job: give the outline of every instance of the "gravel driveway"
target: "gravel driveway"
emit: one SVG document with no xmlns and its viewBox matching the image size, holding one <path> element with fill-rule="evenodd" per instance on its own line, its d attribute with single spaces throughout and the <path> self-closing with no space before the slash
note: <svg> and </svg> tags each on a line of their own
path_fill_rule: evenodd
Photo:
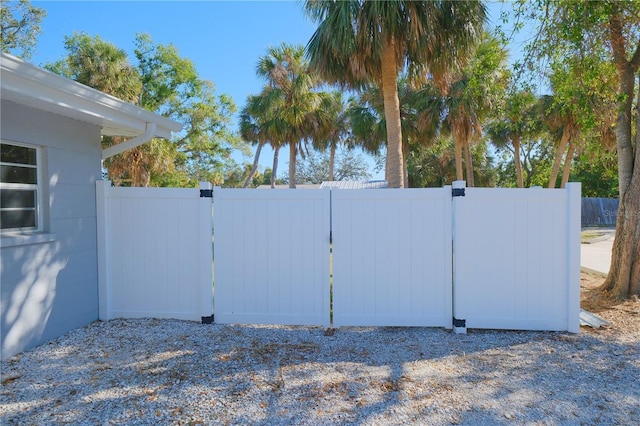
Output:
<svg viewBox="0 0 640 426">
<path fill-rule="evenodd" d="M 640 422 L 640 302 L 632 301 L 597 313 L 614 324 L 607 330 L 582 330 L 580 334 L 537 332 L 473 331 L 466 335 L 456 335 L 447 330 L 416 328 L 341 328 L 332 334 L 321 328 L 307 327 L 203 325 L 184 321 L 144 319 L 97 322 L 1 363 L 0 424 L 418 424 L 441 425 L 453 424 L 484 425 L 521 424 L 631 424 Z"/>
</svg>

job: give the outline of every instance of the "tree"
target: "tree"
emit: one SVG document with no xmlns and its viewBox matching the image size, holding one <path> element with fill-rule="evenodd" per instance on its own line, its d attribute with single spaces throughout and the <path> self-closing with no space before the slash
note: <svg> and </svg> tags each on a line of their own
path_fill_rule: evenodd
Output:
<svg viewBox="0 0 640 426">
<path fill-rule="evenodd" d="M 423 145 L 417 146 L 409 153 L 408 161 L 409 183 L 411 187 L 440 187 L 451 184 L 456 178 L 455 144 L 450 136 L 440 135 L 433 143 L 427 146 Z M 487 143 L 479 142 L 471 147 L 471 155 L 476 166 L 473 171 L 475 182 L 480 186 L 491 186 L 495 185 L 496 174 L 493 165 L 493 159 L 489 156 Z"/>
<path fill-rule="evenodd" d="M 71 36 L 65 36 L 64 45 L 67 54 L 65 58 L 54 63 L 45 65 L 49 70 L 113 96 L 125 101 L 137 104 L 142 88 L 141 76 L 138 70 L 131 64 L 125 51 L 104 40 L 99 36 L 92 37 L 85 33 L 75 33 Z"/>
<path fill-rule="evenodd" d="M 278 93 L 274 92 L 271 87 L 265 87 L 261 93 L 257 95 L 250 95 L 240 114 L 240 133 L 242 138 L 246 141 L 257 145 L 252 166 L 244 182 L 244 188 L 247 188 L 252 181 L 257 169 L 260 155 L 262 149 L 265 144 L 270 144 L 274 150 L 273 165 L 272 170 L 277 171 L 279 152 L 280 147 L 279 142 L 282 131 L 280 129 L 283 123 L 281 118 L 278 114 L 278 109 L 281 105 L 281 100 Z M 276 175 L 272 172 L 271 187 L 275 187 Z"/>
<path fill-rule="evenodd" d="M 65 47 L 68 53 L 64 60 L 45 66 L 50 70 L 184 124 L 183 131 L 172 140 L 154 139 L 143 145 L 105 160 L 104 164 L 108 171 L 109 178 L 117 185 L 146 186 L 170 185 L 196 186 L 198 181 L 209 181 L 215 184 L 223 184 L 225 173 L 233 169 L 232 150 L 244 148 L 230 130 L 231 116 L 235 110 L 233 102 L 226 95 L 216 96 L 213 84 L 199 78 L 194 65 L 190 60 L 180 56 L 175 46 L 154 44 L 148 35 L 140 34 L 135 39 L 137 66 L 133 66 L 123 50 L 97 36 L 92 37 L 84 33 L 76 34 L 65 38 Z M 102 146 L 123 142 L 121 138 L 105 138 Z"/>
<path fill-rule="evenodd" d="M 525 137 L 520 140 L 520 151 L 523 186 L 521 187 L 528 188 L 534 186 L 545 187 L 548 182 L 552 167 L 554 151 L 553 143 L 548 135 L 542 133 L 536 137 Z M 498 156 L 497 167 L 497 178 L 496 185 L 502 187 L 519 187 L 515 164 L 514 151 L 513 146 L 509 143 L 497 143 L 492 139 Z"/>
<path fill-rule="evenodd" d="M 336 151 L 340 145 L 345 145 L 349 139 L 351 133 L 348 112 L 342 96 L 342 92 L 337 91 L 320 93 L 321 102 L 315 113 L 316 118 L 314 120 L 318 126 L 317 132 L 313 135 L 313 148 L 317 150 L 329 150 L 329 164 L 327 180 L 331 181 L 335 180 Z"/>
<path fill-rule="evenodd" d="M 32 6 L 30 0 L 0 0 L 0 47 L 3 52 L 10 53 L 28 60 L 31 56 L 36 44 L 37 38 L 41 31 L 40 23 L 46 15 L 46 11 L 44 9 Z"/>
<path fill-rule="evenodd" d="M 617 156 L 615 152 L 597 145 L 595 141 L 587 144 L 587 149 L 577 156 L 570 178 L 571 181 L 580 181 L 582 184 L 582 195 L 585 197 L 594 197 L 617 198 L 619 194 L 618 189 L 617 162 Z"/>
<path fill-rule="evenodd" d="M 257 170 L 261 151 L 266 141 L 261 138 L 259 123 L 254 111 L 259 99 L 254 95 L 250 95 L 247 99 L 246 105 L 242 109 L 240 113 L 240 120 L 239 124 L 240 130 L 240 136 L 246 141 L 256 146 L 253 163 L 245 180 L 242 188 L 247 188 L 252 180 Z"/>
<path fill-rule="evenodd" d="M 614 96 L 617 114 L 615 122 L 615 128 L 618 162 L 618 177 L 620 201 L 613 247 L 611 268 L 602 288 L 621 298 L 640 294 L 640 109 L 632 107 L 640 101 L 640 85 L 635 89 L 640 65 L 640 1 L 597 1 L 541 0 L 542 5 L 522 1 L 517 11 L 522 16 L 527 14 L 538 18 L 540 23 L 539 32 L 535 42 L 529 49 L 528 58 L 553 58 L 575 52 L 575 57 L 588 59 L 605 58 L 615 69 L 617 87 Z"/>
<path fill-rule="evenodd" d="M 318 71 L 323 78 L 330 82 L 357 89 L 368 83 L 376 84 L 383 95 L 387 140 L 387 158 L 386 177 L 390 187 L 404 187 L 401 120 L 397 81 L 405 65 L 411 80 L 426 77 L 429 73 L 438 81 L 443 80 L 450 69 L 457 69 L 466 58 L 469 50 L 480 35 L 485 17 L 485 8 L 480 1 L 368 1 L 364 0 L 336 1 L 306 0 L 305 7 L 308 16 L 320 24 L 306 47 L 312 68 Z"/>
<path fill-rule="evenodd" d="M 248 146 L 230 130 L 231 118 L 237 108 L 228 95 L 216 95 L 215 88 L 212 82 L 200 79 L 195 66 L 190 59 L 181 57 L 175 45 L 155 44 L 149 35 L 137 34 L 135 42 L 135 52 L 142 83 L 142 89 L 139 102 L 140 106 L 184 124 L 183 131 L 173 141 L 180 153 L 184 156 L 183 171 L 188 176 L 192 186 L 201 181 L 207 181 L 220 186 L 229 174 L 229 170 L 235 170 L 237 165 L 230 155 L 235 150 L 248 151 Z"/>
<path fill-rule="evenodd" d="M 412 147 L 416 144 L 429 144 L 431 138 L 435 136 L 436 130 L 439 124 L 439 112 L 433 116 L 429 115 L 430 109 L 430 95 L 423 90 L 417 91 L 410 87 L 406 78 L 401 78 L 398 82 L 398 97 L 401 105 L 400 113 L 402 136 L 403 168 L 403 186 L 408 188 L 407 158 Z M 351 99 L 347 113 L 351 123 L 352 143 L 361 147 L 367 152 L 374 155 L 378 154 L 384 145 L 386 137 L 386 120 L 384 112 L 383 94 L 375 84 L 367 84 L 360 91 L 358 96 Z"/>
<path fill-rule="evenodd" d="M 487 126 L 487 134 L 491 141 L 496 147 L 503 148 L 507 148 L 512 154 L 515 168 L 517 187 L 521 188 L 525 187 L 523 172 L 522 154 L 521 149 L 523 141 L 529 141 L 536 138 L 540 134 L 541 130 L 539 117 L 536 113 L 536 98 L 534 94 L 529 91 L 517 91 L 513 90 L 508 93 L 502 114 L 501 114 Z M 524 157 L 526 162 L 529 153 L 525 153 Z"/>
<path fill-rule="evenodd" d="M 325 152 L 311 151 L 308 153 L 296 163 L 297 170 L 296 175 L 301 183 L 312 184 L 319 184 L 324 181 L 361 180 L 365 180 L 370 178 L 367 165 L 364 159 L 361 155 L 357 155 L 353 150 L 348 149 L 344 149 L 337 153 L 336 162 L 333 179 L 330 176 L 331 160 L 332 161 L 330 152 L 324 151 Z"/>
<path fill-rule="evenodd" d="M 272 128 L 273 142 L 280 146 L 289 145 L 289 188 L 295 188 L 296 159 L 305 139 L 312 137 L 315 127 L 313 121 L 313 115 L 320 103 L 320 95 L 313 89 L 320 83 L 314 73 L 310 71 L 308 63 L 304 57 L 304 50 L 302 46 L 292 46 L 284 43 L 278 47 L 270 47 L 266 54 L 259 59 L 256 69 L 257 74 L 264 79 L 269 87 L 269 96 L 277 98 L 270 101 L 273 115 Z"/>
<path fill-rule="evenodd" d="M 551 65 L 550 83 L 553 90 L 553 95 L 541 98 L 545 111 L 542 111 L 545 123 L 558 142 L 552 172 L 550 176 L 548 187 L 555 188 L 563 158 L 564 162 L 560 187 L 564 188 L 568 178 L 575 152 L 580 150 L 585 141 L 592 137 L 600 137 L 606 145 L 611 135 L 610 129 L 615 121 L 615 101 L 613 97 L 615 90 L 615 71 L 612 64 L 604 62 L 600 57 L 583 58 L 579 55 L 568 56 L 555 59 Z"/>
<path fill-rule="evenodd" d="M 464 180 L 462 156 L 465 156 L 467 186 L 474 186 L 473 159 L 471 153 L 471 146 L 474 141 L 478 141 L 482 138 L 483 130 L 483 122 L 488 114 L 493 111 L 497 112 L 502 102 L 502 97 L 509 79 L 509 74 L 506 68 L 507 53 L 499 40 L 484 33 L 481 41 L 473 52 L 469 64 L 458 73 L 452 72 L 449 78 L 451 83 L 441 86 L 445 119 L 451 132 L 455 144 L 456 174 L 458 180 Z"/>
</svg>

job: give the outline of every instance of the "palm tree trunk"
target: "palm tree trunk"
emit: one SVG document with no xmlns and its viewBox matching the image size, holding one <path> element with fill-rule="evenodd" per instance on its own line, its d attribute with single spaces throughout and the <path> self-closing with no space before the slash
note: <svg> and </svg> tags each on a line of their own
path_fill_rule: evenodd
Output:
<svg viewBox="0 0 640 426">
<path fill-rule="evenodd" d="M 465 141 L 463 148 L 465 157 L 466 175 L 467 180 L 466 181 L 466 187 L 474 187 L 474 183 L 473 164 L 472 155 L 469 141 Z"/>
<path fill-rule="evenodd" d="M 402 138 L 400 108 L 397 84 L 398 73 L 396 61 L 395 45 L 395 41 L 392 36 L 383 48 L 382 55 L 382 67 L 381 71 L 382 75 L 381 81 L 385 114 L 387 135 L 387 149 L 386 168 L 387 174 L 386 179 L 390 188 L 404 188 L 403 167 Z"/>
<path fill-rule="evenodd" d="M 517 178 L 517 184 L 518 188 L 524 188 L 523 171 L 522 164 L 520 156 L 520 137 L 515 135 L 513 139 L 514 155 L 514 160 Z"/>
<path fill-rule="evenodd" d="M 407 188 L 409 187 L 408 176 L 408 168 L 407 161 L 409 153 L 409 148 L 408 143 L 404 143 L 402 144 L 403 148 L 403 177 L 404 187 Z"/>
<path fill-rule="evenodd" d="M 276 146 L 274 149 L 274 153 L 272 170 L 271 181 L 271 189 L 274 189 L 276 180 L 278 163 L 280 146 Z"/>
<path fill-rule="evenodd" d="M 616 232 L 613 246 L 610 271 L 601 289 L 610 292 L 621 299 L 640 294 L 640 237 L 640 148 L 640 108 L 635 110 L 636 117 L 635 154 L 633 149 L 634 143 L 632 136 L 632 112 L 634 89 L 635 70 L 625 61 L 623 48 L 618 54 L 621 58 L 617 63 L 620 80 L 620 93 L 626 95 L 619 108 L 616 125 L 617 148 L 619 165 L 619 182 L 620 200 L 616 223 Z M 621 28 L 616 28 L 617 38 L 622 38 Z M 636 101 L 640 102 L 640 84 Z"/>
<path fill-rule="evenodd" d="M 264 146 L 264 143 L 260 142 L 256 148 L 256 152 L 254 156 L 254 159 L 251 170 L 244 183 L 243 188 L 247 188 L 252 179 L 256 172 L 262 147 Z"/>
<path fill-rule="evenodd" d="M 334 181 L 335 156 L 336 153 L 337 143 L 333 142 L 331 142 L 330 147 L 330 152 L 329 173 L 328 180 L 330 181 Z"/>
<path fill-rule="evenodd" d="M 296 189 L 296 164 L 297 150 L 296 143 L 290 140 L 289 145 L 289 189 Z"/>
<path fill-rule="evenodd" d="M 464 180 L 463 163 L 462 159 L 463 155 L 463 143 L 458 132 L 454 127 L 453 133 L 454 145 L 455 156 L 456 176 L 456 180 Z"/>
<path fill-rule="evenodd" d="M 561 184 L 560 188 L 565 188 L 567 182 L 569 178 L 572 161 L 575 149 L 575 144 L 573 140 L 569 142 L 568 149 L 564 164 L 562 177 L 561 180 Z"/>
<path fill-rule="evenodd" d="M 549 181 L 548 188 L 555 188 L 556 184 L 557 177 L 559 172 L 560 164 L 564 155 L 569 137 L 569 133 L 566 129 L 563 130 L 561 139 L 555 155 L 552 171 Z"/>
</svg>

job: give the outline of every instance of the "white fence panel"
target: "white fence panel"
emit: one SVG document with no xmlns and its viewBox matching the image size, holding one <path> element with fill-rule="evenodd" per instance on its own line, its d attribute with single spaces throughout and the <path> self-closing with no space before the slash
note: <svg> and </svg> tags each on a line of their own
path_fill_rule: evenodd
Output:
<svg viewBox="0 0 640 426">
<path fill-rule="evenodd" d="M 330 190 L 270 190 L 266 191 L 216 188 L 214 192 L 214 303 L 216 323 L 284 324 L 293 325 L 329 325 L 330 320 L 329 281 L 329 244 Z"/>
<path fill-rule="evenodd" d="M 134 188 L 112 187 L 109 181 L 97 181 L 100 318 L 104 320 L 120 317 L 131 318 L 144 317 L 171 318 L 200 321 L 203 316 L 210 316 L 213 311 L 212 276 L 212 254 L 211 231 L 212 227 L 211 198 L 200 198 L 198 189 L 152 188 Z"/>
<path fill-rule="evenodd" d="M 432 189 L 332 190 L 333 278 L 333 322 L 336 327 L 348 325 L 389 326 L 439 326 L 451 328 L 452 318 L 451 187 Z"/>
<path fill-rule="evenodd" d="M 566 189 L 510 189 L 466 188 L 465 196 L 454 197 L 454 318 L 466 321 L 466 328 L 538 330 L 563 330 L 579 332 L 579 300 L 580 184 L 569 183 Z"/>
</svg>

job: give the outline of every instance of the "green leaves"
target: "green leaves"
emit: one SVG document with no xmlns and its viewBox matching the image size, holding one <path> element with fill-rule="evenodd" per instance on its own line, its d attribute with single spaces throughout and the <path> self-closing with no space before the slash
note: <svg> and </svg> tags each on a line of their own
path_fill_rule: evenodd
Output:
<svg viewBox="0 0 640 426">
<path fill-rule="evenodd" d="M 125 51 L 102 39 L 98 36 L 92 37 L 84 33 L 77 33 L 64 39 L 68 54 L 65 59 L 47 66 L 50 70 L 184 124 L 183 131 L 171 141 L 156 140 L 106 161 L 110 179 L 118 184 L 141 186 L 197 186 L 199 181 L 208 181 L 218 185 L 223 183 L 226 171 L 233 169 L 234 162 L 230 155 L 233 150 L 248 151 L 248 146 L 230 130 L 231 118 L 237 108 L 228 96 L 216 94 L 213 83 L 200 78 L 194 64 L 190 59 L 181 57 L 175 45 L 155 44 L 149 35 L 139 33 L 134 41 L 137 64 L 132 66 Z M 106 137 L 105 144 L 121 142 Z"/>
<path fill-rule="evenodd" d="M 31 54 L 35 47 L 37 37 L 41 31 L 40 23 L 46 15 L 46 10 L 32 6 L 29 0 L 0 0 L 0 47 L 3 52 L 11 53 L 25 59 L 30 59 Z"/>
</svg>

